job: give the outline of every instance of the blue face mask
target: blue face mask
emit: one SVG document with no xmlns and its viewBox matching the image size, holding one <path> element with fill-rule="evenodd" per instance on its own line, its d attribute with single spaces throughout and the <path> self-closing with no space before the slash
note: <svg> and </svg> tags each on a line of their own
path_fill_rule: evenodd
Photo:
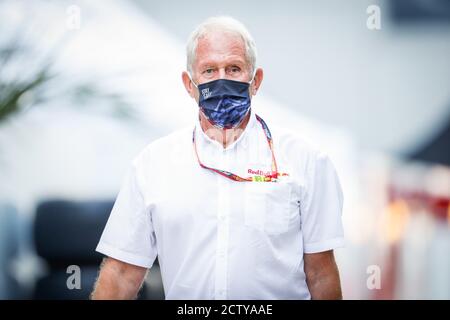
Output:
<svg viewBox="0 0 450 320">
<path fill-rule="evenodd" d="M 245 117 L 250 109 L 251 101 L 249 90 L 250 83 L 224 79 L 220 79 L 197 85 L 192 81 L 199 91 L 199 106 L 204 114 L 213 125 L 222 129 L 228 129 L 237 127 Z"/>
</svg>

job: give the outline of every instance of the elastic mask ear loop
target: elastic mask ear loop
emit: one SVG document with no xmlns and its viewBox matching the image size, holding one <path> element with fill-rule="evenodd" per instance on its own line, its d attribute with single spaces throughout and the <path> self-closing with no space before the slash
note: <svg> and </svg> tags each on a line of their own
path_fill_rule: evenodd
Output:
<svg viewBox="0 0 450 320">
<path fill-rule="evenodd" d="M 257 69 L 256 67 L 254 71 L 253 70 L 253 75 L 251 79 L 248 83 L 249 83 L 249 87 L 250 99 L 252 98 L 251 87 L 252 84 L 255 78 Z"/>
<path fill-rule="evenodd" d="M 188 76 L 190 80 L 197 89 L 198 89 L 198 85 L 196 84 L 195 83 L 193 80 L 191 75 L 190 72 L 187 72 Z"/>
<path fill-rule="evenodd" d="M 190 73 L 191 72 L 187 72 L 189 78 L 192 83 L 196 88 L 199 92 L 199 90 L 197 84 L 194 83 L 196 82 L 194 82 Z M 199 121 L 200 119 L 200 113 L 199 115 Z M 199 93 L 200 95 L 200 92 Z M 209 119 L 208 120 L 209 122 Z"/>
<path fill-rule="evenodd" d="M 257 69 L 256 67 L 255 70 L 254 69 L 253 74 L 251 80 L 249 82 L 250 86 L 251 85 L 255 78 Z"/>
</svg>

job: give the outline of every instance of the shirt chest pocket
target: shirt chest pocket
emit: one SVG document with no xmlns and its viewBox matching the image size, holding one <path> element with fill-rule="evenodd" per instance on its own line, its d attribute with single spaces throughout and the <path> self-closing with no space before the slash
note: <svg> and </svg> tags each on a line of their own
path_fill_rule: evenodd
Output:
<svg viewBox="0 0 450 320">
<path fill-rule="evenodd" d="M 247 227 L 255 228 L 271 235 L 275 235 L 284 233 L 288 231 L 292 213 L 292 185 L 289 183 L 275 182 L 277 183 L 266 182 L 251 182 L 245 184 L 244 201 L 245 205 L 244 210 L 244 222 Z"/>
</svg>

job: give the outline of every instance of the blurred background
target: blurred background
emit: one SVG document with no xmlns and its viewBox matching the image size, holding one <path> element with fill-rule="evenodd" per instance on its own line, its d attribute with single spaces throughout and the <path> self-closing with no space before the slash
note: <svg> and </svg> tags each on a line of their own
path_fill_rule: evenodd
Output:
<svg viewBox="0 0 450 320">
<path fill-rule="evenodd" d="M 191 30 L 208 16 L 230 15 L 242 21 L 254 36 L 258 49 L 258 65 L 265 70 L 264 84 L 251 106 L 264 118 L 293 129 L 319 146 L 331 156 L 342 182 L 345 198 L 343 217 L 347 243 L 345 248 L 336 250 L 345 299 L 450 299 L 450 0 L 255 1 L 155 1 L 133 0 L 101 1 L 0 0 L 0 299 L 86 299 L 91 291 L 101 258 L 94 250 L 130 161 L 146 144 L 182 126 L 192 125 L 198 108 L 185 92 L 181 82 L 181 73 L 185 68 L 185 42 Z M 150 272 L 140 296 L 143 300 L 164 298 L 157 262 Z M 81 283 L 67 279 L 74 274 L 73 265 L 80 267 Z M 69 281 L 77 287 L 69 290 Z"/>
</svg>

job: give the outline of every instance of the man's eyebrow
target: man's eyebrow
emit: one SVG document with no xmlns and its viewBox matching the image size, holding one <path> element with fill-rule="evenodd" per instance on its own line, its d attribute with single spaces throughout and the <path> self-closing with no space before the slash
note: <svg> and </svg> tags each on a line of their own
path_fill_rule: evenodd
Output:
<svg viewBox="0 0 450 320">
<path fill-rule="evenodd" d="M 231 60 L 226 64 L 231 65 L 241 65 L 246 63 L 246 61 L 245 60 L 241 60 L 237 59 L 235 60 Z"/>
<path fill-rule="evenodd" d="M 199 67 L 200 69 L 209 68 L 213 68 L 217 67 L 217 64 L 213 62 L 206 62 L 199 64 L 198 68 Z"/>
<path fill-rule="evenodd" d="M 210 67 L 216 67 L 222 63 L 215 61 L 207 61 L 202 63 L 198 66 L 201 68 Z M 228 61 L 224 64 L 229 65 L 236 65 L 241 66 L 246 64 L 246 61 L 244 60 L 234 59 L 229 61 Z"/>
</svg>

